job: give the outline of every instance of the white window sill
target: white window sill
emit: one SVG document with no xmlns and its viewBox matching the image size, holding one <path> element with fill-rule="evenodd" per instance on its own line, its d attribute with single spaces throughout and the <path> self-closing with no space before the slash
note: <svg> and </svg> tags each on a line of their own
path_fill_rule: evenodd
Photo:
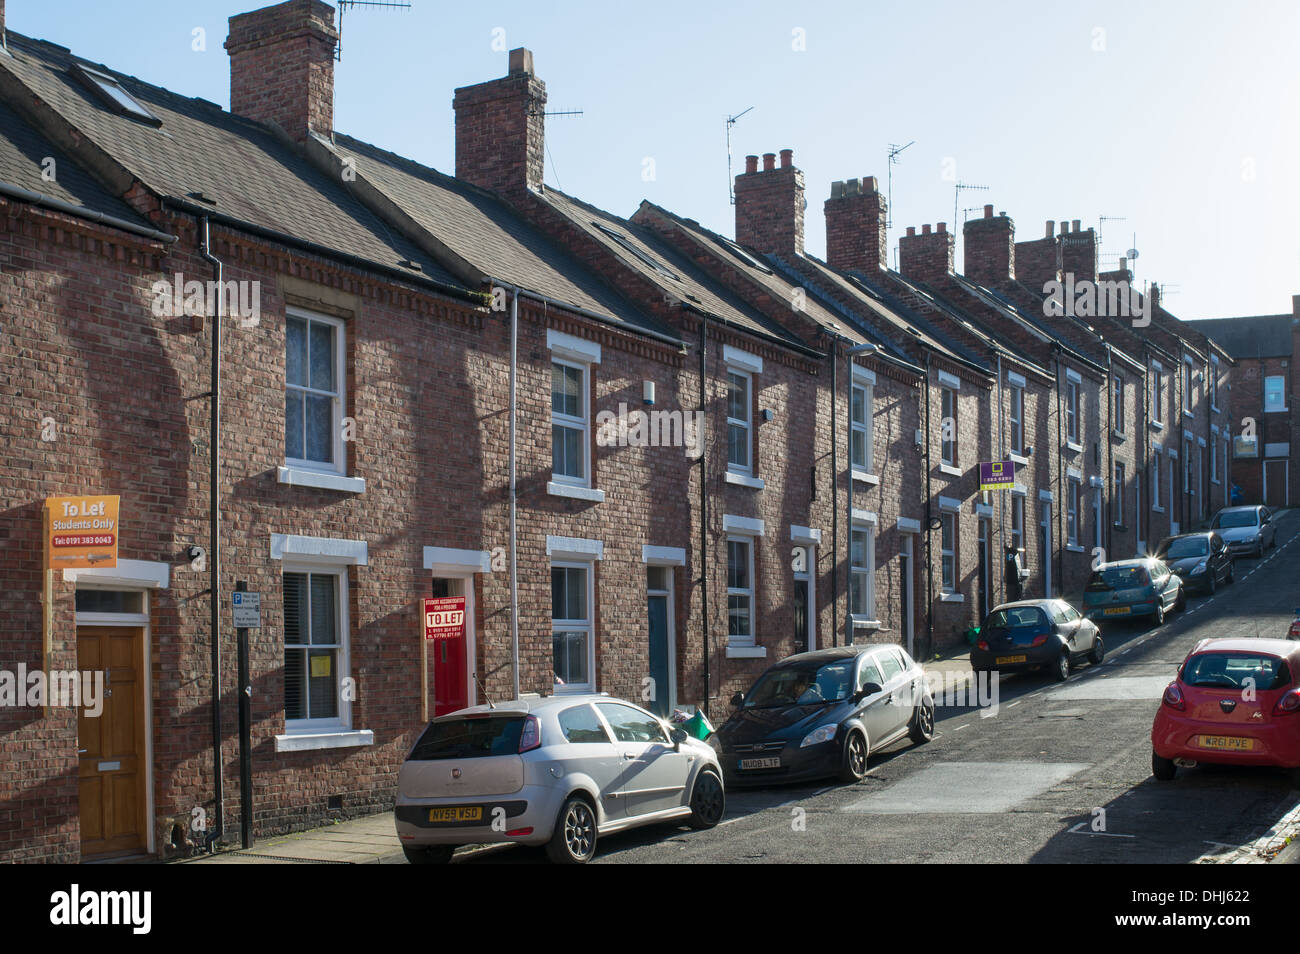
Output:
<svg viewBox="0 0 1300 954">
<path fill-rule="evenodd" d="M 1067 544 L 1066 549 L 1068 552 L 1079 553 L 1085 553 L 1085 548 L 1076 544 Z"/>
<path fill-rule="evenodd" d="M 880 484 L 880 477 L 862 470 L 855 469 L 852 472 L 852 480 L 858 482 L 864 483 L 872 486 L 876 486 Z"/>
<path fill-rule="evenodd" d="M 730 484 L 761 490 L 765 487 L 764 481 L 760 478 L 750 476 L 727 471 L 725 475 L 725 481 Z"/>
<path fill-rule="evenodd" d="M 940 593 L 940 601 L 943 602 L 960 603 L 965 601 L 964 594 L 953 592 Z"/>
<path fill-rule="evenodd" d="M 1154 512 L 1163 514 L 1165 511 L 1163 507 L 1158 505 L 1152 505 L 1151 510 Z"/>
<path fill-rule="evenodd" d="M 341 748 L 374 745 L 374 735 L 372 730 L 328 730 L 317 732 L 292 732 L 275 736 L 275 752 L 286 752 Z"/>
<path fill-rule="evenodd" d="M 547 485 L 547 493 L 551 495 L 583 500 L 600 503 L 606 499 L 604 490 L 571 485 L 550 481 Z"/>
<path fill-rule="evenodd" d="M 940 472 L 946 475 L 960 477 L 964 475 L 964 472 L 958 467 L 941 463 L 939 467 Z"/>
<path fill-rule="evenodd" d="M 1265 408 L 1264 411 L 1265 414 L 1274 413 L 1286 413 L 1290 410 L 1287 408 Z"/>
<path fill-rule="evenodd" d="M 760 646 L 734 646 L 728 645 L 725 652 L 726 658 L 767 658 L 767 651 L 766 647 Z"/>
<path fill-rule="evenodd" d="M 1157 420 L 1153 420 L 1149 422 L 1149 428 L 1152 430 L 1163 430 L 1164 425 L 1162 421 Z"/>
<path fill-rule="evenodd" d="M 1216 478 L 1212 478 L 1212 484 L 1216 485 L 1220 485 L 1220 481 Z"/>
<path fill-rule="evenodd" d="M 1015 464 L 1023 467 L 1029 465 L 1029 458 L 1012 452 L 1008 454 L 1008 458 Z"/>
<path fill-rule="evenodd" d="M 862 616 L 852 616 L 852 623 L 855 630 L 860 629 L 869 631 L 882 629 L 882 625 L 880 621 Z"/>
<path fill-rule="evenodd" d="M 1127 434 L 1124 432 L 1111 430 L 1111 438 L 1117 442 L 1127 442 Z"/>
<path fill-rule="evenodd" d="M 1066 450 L 1077 455 L 1083 451 L 1083 446 L 1079 443 L 1073 441 L 1067 440 L 1066 445 Z"/>
<path fill-rule="evenodd" d="M 1190 419 L 1194 419 L 1194 414 L 1190 411 L 1184 409 L 1183 414 L 1186 418 Z"/>
<path fill-rule="evenodd" d="M 279 483 L 296 486 L 302 486 L 356 493 L 363 493 L 365 489 L 365 479 L 333 473 L 322 472 L 290 465 L 277 467 L 277 479 Z"/>
</svg>

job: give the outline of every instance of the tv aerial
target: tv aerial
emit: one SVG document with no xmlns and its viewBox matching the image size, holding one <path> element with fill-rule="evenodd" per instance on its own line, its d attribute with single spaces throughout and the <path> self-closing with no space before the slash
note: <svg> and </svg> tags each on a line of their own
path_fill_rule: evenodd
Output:
<svg viewBox="0 0 1300 954">
<path fill-rule="evenodd" d="M 738 120 L 755 107 L 751 106 L 737 114 L 728 117 L 726 121 L 726 142 L 728 169 L 728 187 L 730 204 L 734 205 L 735 201 L 732 168 L 731 130 Z"/>
<path fill-rule="evenodd" d="M 338 0 L 338 25 L 337 30 L 339 38 L 336 46 L 335 59 L 340 62 L 342 58 L 342 42 L 344 13 L 351 8 L 380 8 L 411 9 L 412 3 L 401 0 Z"/>
<path fill-rule="evenodd" d="M 898 156 L 904 150 L 914 144 L 915 139 L 901 146 L 893 143 L 889 144 L 887 167 L 887 198 L 888 206 L 886 227 L 892 227 L 892 214 L 893 210 L 892 195 L 892 166 L 899 162 Z"/>
</svg>

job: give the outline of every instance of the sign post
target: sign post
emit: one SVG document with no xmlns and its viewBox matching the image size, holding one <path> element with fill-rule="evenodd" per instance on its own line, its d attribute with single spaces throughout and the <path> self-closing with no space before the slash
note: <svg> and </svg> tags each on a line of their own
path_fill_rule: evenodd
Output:
<svg viewBox="0 0 1300 954">
<path fill-rule="evenodd" d="M 251 683 L 248 632 L 249 628 L 260 628 L 260 593 L 251 593 L 246 590 L 246 581 L 236 581 L 235 590 L 232 594 L 232 611 L 237 634 L 238 674 L 239 763 L 241 802 L 241 846 L 246 849 L 253 846 L 253 802 L 251 756 Z"/>
</svg>

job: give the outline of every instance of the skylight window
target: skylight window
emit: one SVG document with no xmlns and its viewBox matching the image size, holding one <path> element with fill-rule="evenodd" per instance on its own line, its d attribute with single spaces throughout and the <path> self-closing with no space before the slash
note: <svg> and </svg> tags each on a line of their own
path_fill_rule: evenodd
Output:
<svg viewBox="0 0 1300 954">
<path fill-rule="evenodd" d="M 767 266 L 760 262 L 740 245 L 722 236 L 718 236 L 719 240 L 737 257 L 747 264 L 767 274 L 772 274 L 772 270 Z"/>
<path fill-rule="evenodd" d="M 129 94 L 125 90 L 116 79 L 108 75 L 77 65 L 74 69 L 77 74 L 101 100 L 107 106 L 120 114 L 136 119 L 154 126 L 161 126 L 161 120 Z"/>
<path fill-rule="evenodd" d="M 635 245 L 625 236 L 616 230 L 601 223 L 593 221 L 594 225 L 635 257 L 662 275 L 680 281 L 680 277 L 668 269 L 647 253 Z"/>
</svg>

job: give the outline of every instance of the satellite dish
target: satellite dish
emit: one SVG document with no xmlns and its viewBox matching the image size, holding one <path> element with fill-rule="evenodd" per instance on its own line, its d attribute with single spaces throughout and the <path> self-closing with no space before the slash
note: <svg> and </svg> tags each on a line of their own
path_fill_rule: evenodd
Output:
<svg viewBox="0 0 1300 954">
<path fill-rule="evenodd" d="M 1127 258 L 1130 260 L 1134 260 L 1139 257 L 1139 253 L 1137 249 L 1133 248 L 1127 250 Z"/>
</svg>

